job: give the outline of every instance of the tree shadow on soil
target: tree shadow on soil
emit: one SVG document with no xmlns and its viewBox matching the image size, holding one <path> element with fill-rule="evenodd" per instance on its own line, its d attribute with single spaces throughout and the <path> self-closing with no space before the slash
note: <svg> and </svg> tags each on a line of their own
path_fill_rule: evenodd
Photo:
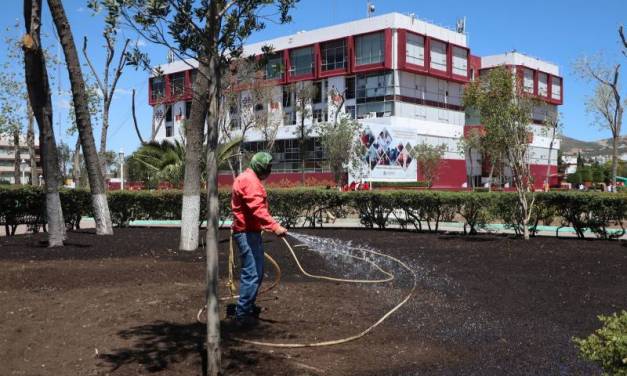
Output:
<svg viewBox="0 0 627 376">
<path fill-rule="evenodd" d="M 166 370 L 173 364 L 187 362 L 197 369 L 199 374 L 205 375 L 207 361 L 205 348 L 206 334 L 206 325 L 202 323 L 192 323 L 184 324 L 162 321 L 158 321 L 151 324 L 142 325 L 119 331 L 117 335 L 133 344 L 126 348 L 115 349 L 109 353 L 101 354 L 98 358 L 104 362 L 100 366 L 109 367 L 110 373 L 126 365 L 132 365 L 141 366 L 146 372 L 155 373 Z M 239 370 L 249 370 L 258 366 L 262 358 L 264 363 L 268 361 L 275 366 L 279 363 L 285 363 L 282 358 L 278 358 L 252 349 L 239 347 L 239 343 L 228 338 L 232 335 L 237 335 L 227 323 L 221 322 L 221 329 L 222 369 L 230 373 Z M 255 335 L 262 335 L 265 330 L 261 327 L 255 329 Z"/>
</svg>

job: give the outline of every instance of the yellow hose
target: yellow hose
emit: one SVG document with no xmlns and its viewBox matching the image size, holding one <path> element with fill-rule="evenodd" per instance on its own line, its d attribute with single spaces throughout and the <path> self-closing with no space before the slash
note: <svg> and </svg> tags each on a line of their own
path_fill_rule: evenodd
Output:
<svg viewBox="0 0 627 376">
<path fill-rule="evenodd" d="M 374 323 L 357 334 L 352 336 L 331 340 L 317 342 L 299 343 L 280 343 L 249 340 L 236 337 L 232 339 L 240 342 L 250 344 L 269 347 L 292 348 L 317 347 L 335 345 L 349 342 L 361 338 L 378 326 L 410 299 L 414 293 L 417 285 L 417 279 L 415 273 L 404 263 L 400 260 L 392 256 L 369 250 L 362 248 L 357 248 L 363 252 L 387 258 L 397 263 L 411 273 L 413 278 L 413 285 L 408 295 L 399 303 L 381 317 Z M 298 266 L 302 273 L 313 278 L 347 282 L 366 283 L 374 282 L 369 280 L 347 280 L 337 279 L 329 277 L 312 275 L 306 272 L 301 266 L 293 249 L 287 240 L 283 238 L 284 242 L 290 251 Z M 383 271 L 377 264 L 371 263 L 384 273 L 392 277 L 390 273 Z M 363 257 L 363 260 L 371 262 Z"/>
</svg>

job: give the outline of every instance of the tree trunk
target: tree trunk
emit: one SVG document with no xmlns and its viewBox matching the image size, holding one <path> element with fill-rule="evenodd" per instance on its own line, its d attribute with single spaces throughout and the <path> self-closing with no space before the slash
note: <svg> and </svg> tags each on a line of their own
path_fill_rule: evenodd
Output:
<svg viewBox="0 0 627 376">
<path fill-rule="evenodd" d="M 34 115 L 32 109 L 30 105 L 30 101 L 27 100 L 27 114 L 28 118 L 27 139 L 27 143 L 30 162 L 30 183 L 33 187 L 39 185 L 37 169 L 37 164 L 35 147 L 34 138 Z"/>
<path fill-rule="evenodd" d="M 303 109 L 301 113 L 301 133 L 300 141 L 301 163 L 301 180 L 302 186 L 305 186 L 305 163 L 306 157 L 305 134 L 305 108 L 303 104 Z"/>
<path fill-rule="evenodd" d="M 199 69 L 194 86 L 189 122 L 185 128 L 185 137 L 186 141 L 185 152 L 185 163 L 180 242 L 179 249 L 183 251 L 193 251 L 198 248 L 199 238 L 200 192 L 201 163 L 205 124 L 208 108 L 208 93 L 212 71 L 209 65 L 213 63 L 204 58 L 199 58 Z"/>
<path fill-rule="evenodd" d="M 218 290 L 218 251 L 219 209 L 218 186 L 217 174 L 218 168 L 217 152 L 219 127 L 217 114 L 220 89 L 220 71 L 215 66 L 215 61 L 210 64 L 214 73 L 209 89 L 209 110 L 208 121 L 209 131 L 207 161 L 207 222 L 206 245 L 207 275 L 207 353 L 208 375 L 218 375 L 220 371 L 221 356 L 220 349 L 220 328 Z"/>
<path fill-rule="evenodd" d="M 106 178 L 107 171 L 106 166 L 106 161 L 104 157 L 107 150 L 106 148 L 107 144 L 107 135 L 109 124 L 109 116 L 110 100 L 106 99 L 103 107 L 102 120 L 102 124 L 100 144 L 100 167 L 102 176 Z"/>
<path fill-rule="evenodd" d="M 495 164 L 493 163 L 491 163 L 491 165 L 488 182 L 488 189 L 490 193 L 492 189 L 492 183 L 493 173 L 495 168 Z"/>
<path fill-rule="evenodd" d="M 75 184 L 75 188 L 79 188 L 80 184 L 81 171 L 80 160 L 80 150 L 81 146 L 79 137 L 77 137 L 74 154 L 73 157 L 73 175 L 72 173 L 73 180 Z"/>
<path fill-rule="evenodd" d="M 546 177 L 546 181 L 547 189 L 549 186 L 550 176 L 551 156 L 552 151 L 555 139 L 556 131 L 558 126 L 554 126 L 552 131 L 552 135 L 549 148 L 547 166 Z"/>
<path fill-rule="evenodd" d="M 24 13 L 26 32 L 23 41 L 25 68 L 25 75 L 29 98 L 39 128 L 41 157 L 45 182 L 46 206 L 46 215 L 48 227 L 48 243 L 49 247 L 63 246 L 65 235 L 65 226 L 59 193 L 59 176 L 57 148 L 52 124 L 52 104 L 48 76 L 40 40 L 41 0 L 24 0 Z"/>
<path fill-rule="evenodd" d="M 612 141 L 612 182 L 613 190 L 615 190 L 616 184 L 617 168 L 618 162 L 617 164 L 618 157 L 617 152 L 618 152 L 617 148 L 619 140 L 620 135 L 616 132 L 613 136 Z"/>
<path fill-rule="evenodd" d="M 101 171 L 97 150 L 95 144 L 87 101 L 87 95 L 76 48 L 68 20 L 60 0 L 47 0 L 64 53 L 71 85 L 76 118 L 76 122 L 86 164 L 92 198 L 92 202 L 96 226 L 96 234 L 101 235 L 112 235 L 113 231 L 103 178 Z"/>
<path fill-rule="evenodd" d="M 20 130 L 16 127 L 13 132 L 14 159 L 14 184 L 22 184 L 25 183 L 21 181 L 21 165 L 20 142 Z"/>
</svg>

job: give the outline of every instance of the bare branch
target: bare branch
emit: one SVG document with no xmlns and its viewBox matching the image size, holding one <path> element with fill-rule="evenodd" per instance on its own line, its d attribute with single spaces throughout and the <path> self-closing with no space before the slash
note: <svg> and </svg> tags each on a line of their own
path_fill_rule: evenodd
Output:
<svg viewBox="0 0 627 376">
<path fill-rule="evenodd" d="M 130 42 L 130 39 L 127 39 L 121 52 L 120 58 L 117 66 L 114 72 L 114 78 L 110 88 L 109 94 L 109 98 L 112 98 L 118 81 L 121 75 L 125 65 L 127 57 L 126 55 L 126 51 L 128 46 Z"/>
<path fill-rule="evenodd" d="M 624 49 L 622 52 L 626 57 L 627 55 L 627 38 L 625 37 L 623 25 L 622 24 L 619 28 L 619 33 Z"/>
<path fill-rule="evenodd" d="M 88 37 L 84 36 L 83 47 L 83 54 L 91 71 L 95 78 L 100 89 L 103 94 L 106 93 L 106 89 L 96 71 L 87 53 L 87 38 Z"/>
<path fill-rule="evenodd" d="M 134 126 L 138 137 L 142 145 L 146 144 L 142 137 L 137 122 L 135 108 L 135 89 L 133 89 L 132 92 L 132 114 Z"/>
</svg>

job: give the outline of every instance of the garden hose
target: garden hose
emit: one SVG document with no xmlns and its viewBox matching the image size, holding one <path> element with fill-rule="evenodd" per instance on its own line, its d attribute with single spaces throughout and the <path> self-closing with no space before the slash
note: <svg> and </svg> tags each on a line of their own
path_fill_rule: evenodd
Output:
<svg viewBox="0 0 627 376">
<path fill-rule="evenodd" d="M 405 269 L 410 272 L 413 278 L 413 284 L 411 289 L 404 299 L 381 317 L 374 323 L 362 331 L 355 335 L 343 338 L 332 340 L 316 342 L 298 343 L 280 343 L 251 340 L 236 337 L 232 338 L 238 342 L 268 347 L 293 348 L 316 347 L 335 345 L 349 342 L 361 338 L 378 326 L 408 301 L 413 295 L 417 286 L 417 279 L 415 273 L 403 262 L 395 257 L 370 250 L 362 248 L 356 248 L 363 252 L 387 258 L 395 262 Z M 328 277 L 311 275 L 302 268 L 292 247 L 287 240 L 283 238 L 284 242 L 294 258 L 299 268 L 304 274 L 313 278 L 325 279 L 334 281 L 353 282 L 360 281 L 357 283 L 373 282 L 369 280 L 365 281 L 361 280 L 349 280 L 337 279 Z M 370 261 L 366 260 L 364 255 L 363 260 L 367 261 L 374 265 L 379 269 L 393 278 L 391 274 L 384 271 L 377 265 Z"/>
<path fill-rule="evenodd" d="M 329 281 L 351 283 L 378 283 L 389 282 L 394 279 L 394 275 L 384 270 L 377 264 L 374 261 L 367 259 L 366 254 L 375 255 L 386 258 L 398 264 L 409 272 L 413 278 L 413 284 L 409 293 L 405 296 L 403 300 L 382 316 L 374 323 L 357 334 L 348 337 L 332 340 L 316 342 L 300 343 L 278 343 L 250 340 L 236 337 L 232 338 L 238 342 L 268 347 L 293 348 L 316 347 L 335 345 L 349 342 L 361 338 L 378 326 L 410 299 L 414 293 L 417 285 L 417 279 L 415 273 L 402 261 L 392 256 L 363 248 L 355 248 L 362 251 L 363 257 L 348 255 L 346 256 L 367 262 L 382 273 L 388 277 L 383 279 L 373 280 L 351 279 L 344 279 L 312 274 L 307 272 L 302 266 L 293 248 L 284 236 L 282 239 L 295 261 L 301 273 L 311 278 L 329 280 Z M 231 296 L 218 298 L 223 301 L 239 298 L 239 295 L 234 295 L 235 287 L 233 276 L 233 270 L 235 265 L 233 241 L 231 236 L 229 251 L 229 279 L 227 283 Z M 270 256 L 266 253 L 263 254 L 273 265 L 277 272 L 277 277 L 273 283 L 267 288 L 261 290 L 259 294 L 266 293 L 278 285 L 281 275 L 281 271 L 277 262 Z M 201 322 L 201 315 L 206 309 L 206 305 L 197 313 L 197 320 Z M 294 247 L 307 247 L 298 245 Z"/>
</svg>

